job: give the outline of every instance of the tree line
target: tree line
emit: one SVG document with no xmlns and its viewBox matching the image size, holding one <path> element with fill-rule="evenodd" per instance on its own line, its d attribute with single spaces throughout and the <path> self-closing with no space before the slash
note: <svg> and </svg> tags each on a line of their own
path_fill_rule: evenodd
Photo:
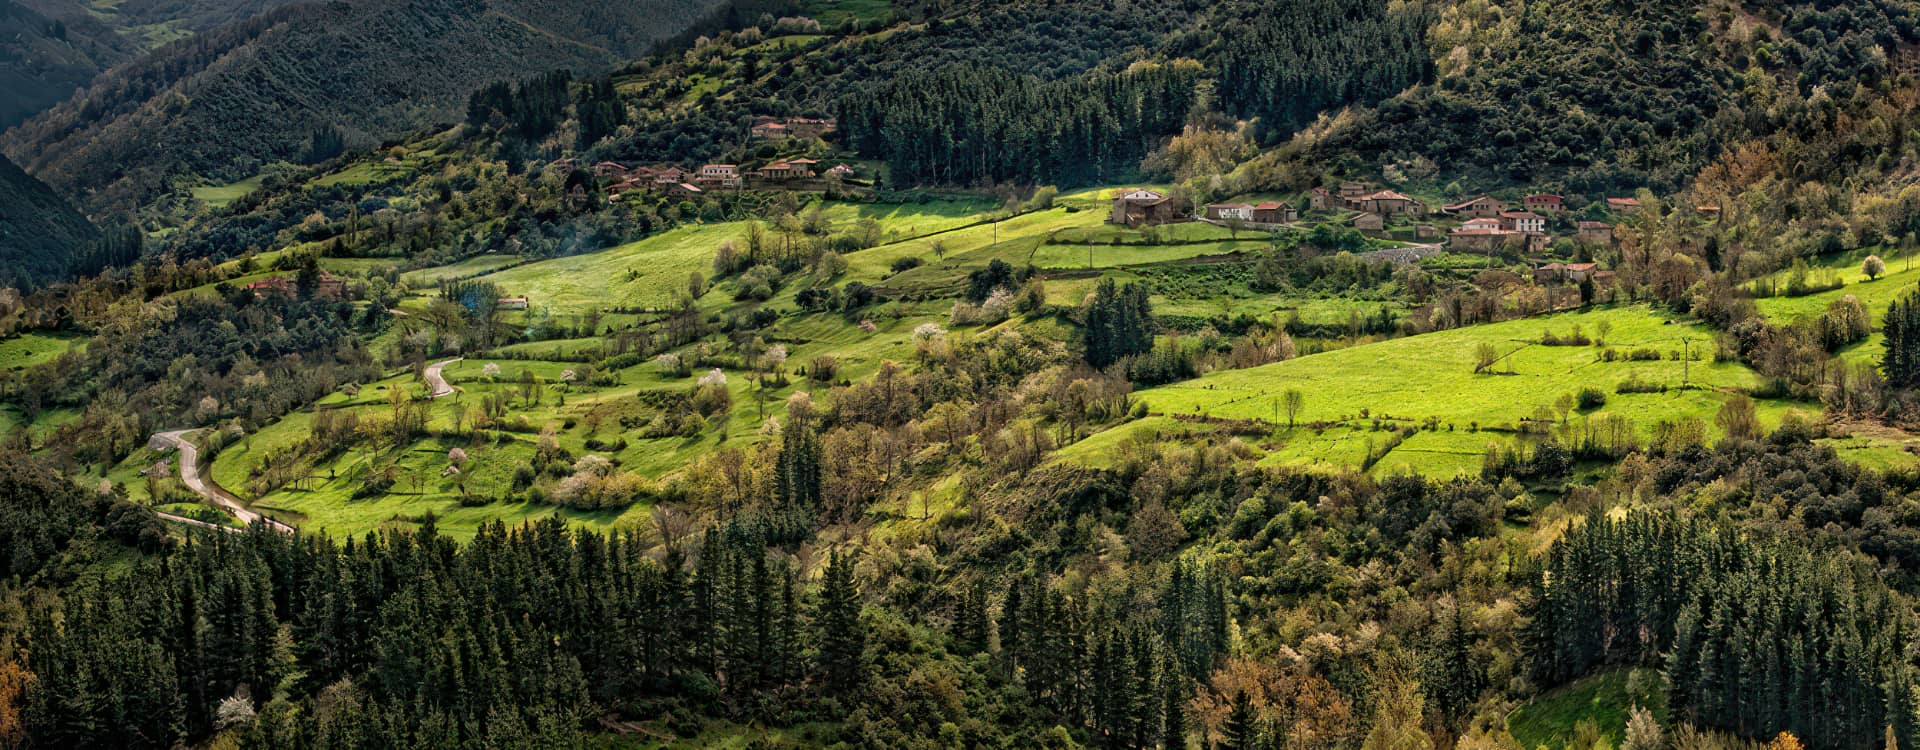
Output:
<svg viewBox="0 0 1920 750">
<path fill-rule="evenodd" d="M 1639 512 L 1618 519 L 1597 513 L 1568 532 L 1548 553 L 1535 578 L 1526 638 L 1533 677 L 1544 685 L 1558 685 L 1610 664 L 1640 664 L 1664 668 L 1670 709 L 1698 724 L 1763 738 L 1787 730 L 1815 749 L 1877 746 L 1890 733 L 1906 746 L 1920 738 L 1913 708 L 1912 611 L 1871 572 L 1833 551 L 1740 534 L 1705 521 Z"/>
<path fill-rule="evenodd" d="M 1140 160 L 1163 139 L 1179 131 L 1196 99 L 1197 67 L 1167 64 L 1121 74 L 1091 74 L 1059 81 L 1048 81 L 999 69 L 954 65 L 927 72 L 911 72 L 838 101 L 839 126 L 849 145 L 868 157 L 888 160 L 891 180 L 898 185 L 1013 183 L 1079 185 L 1113 181 L 1135 173 Z"/>
</svg>

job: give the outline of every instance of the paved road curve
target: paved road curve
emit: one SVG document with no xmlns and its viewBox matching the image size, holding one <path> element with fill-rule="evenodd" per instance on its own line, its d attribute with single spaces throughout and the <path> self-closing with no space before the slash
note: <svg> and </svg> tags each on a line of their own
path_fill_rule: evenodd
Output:
<svg viewBox="0 0 1920 750">
<path fill-rule="evenodd" d="M 442 374 L 442 369 L 446 366 L 460 361 L 464 358 L 455 358 L 433 364 L 427 367 L 424 373 L 424 377 L 429 388 L 428 399 L 437 399 L 455 393 L 455 389 L 445 379 Z"/>
<path fill-rule="evenodd" d="M 256 522 L 263 522 L 272 529 L 285 533 L 293 533 L 293 528 L 283 523 L 250 510 L 240 503 L 238 499 L 217 485 L 203 479 L 199 473 L 197 447 L 184 436 L 198 430 L 190 429 L 158 433 L 154 437 L 177 448 L 179 457 L 179 477 L 184 485 L 210 502 L 231 512 L 244 524 L 250 526 Z"/>
</svg>

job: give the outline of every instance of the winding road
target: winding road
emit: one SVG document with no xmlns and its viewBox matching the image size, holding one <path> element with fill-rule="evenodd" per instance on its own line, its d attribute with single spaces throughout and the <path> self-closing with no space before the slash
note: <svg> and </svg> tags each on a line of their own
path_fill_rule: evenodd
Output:
<svg viewBox="0 0 1920 750">
<path fill-rule="evenodd" d="M 248 527 L 256 523 L 263 523 L 273 530 L 285 533 L 294 533 L 293 527 L 249 509 L 230 493 L 200 476 L 197 448 L 186 436 L 199 430 L 196 428 L 154 433 L 153 440 L 177 448 L 179 465 L 178 476 L 185 486 L 211 503 L 228 511 Z M 456 389 L 446 380 L 442 372 L 443 368 L 464 358 L 454 358 L 429 365 L 424 372 L 424 378 L 429 390 L 428 399 L 437 399 L 456 393 Z M 210 529 L 233 532 L 241 529 L 168 513 L 157 514 L 169 520 Z"/>
<path fill-rule="evenodd" d="M 197 428 L 156 433 L 153 438 L 176 447 L 179 459 L 179 478 L 186 487 L 215 505 L 229 511 L 245 525 L 250 526 L 257 522 L 263 523 L 273 530 L 285 533 L 293 533 L 294 529 L 286 524 L 248 509 L 238 499 L 217 485 L 202 478 L 199 472 L 197 447 L 184 436 L 197 431 Z M 161 514 L 173 519 L 207 527 L 238 531 L 230 527 L 220 526 L 169 514 Z"/>
<path fill-rule="evenodd" d="M 460 361 L 464 358 L 454 358 L 433 364 L 427 367 L 424 373 L 424 377 L 429 389 L 428 399 L 437 399 L 455 393 L 455 388 L 445 380 L 441 370 L 446 366 Z"/>
</svg>

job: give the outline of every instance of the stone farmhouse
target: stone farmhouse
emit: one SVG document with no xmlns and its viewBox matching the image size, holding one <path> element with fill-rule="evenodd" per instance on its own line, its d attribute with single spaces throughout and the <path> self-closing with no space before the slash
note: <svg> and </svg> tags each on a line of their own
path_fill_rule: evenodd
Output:
<svg viewBox="0 0 1920 750">
<path fill-rule="evenodd" d="M 1173 222 L 1181 219 L 1171 198 L 1156 191 L 1136 188 L 1123 191 L 1114 199 L 1108 222 L 1135 227 Z"/>
<path fill-rule="evenodd" d="M 702 166 L 693 181 L 704 189 L 739 189 L 745 185 L 737 165 L 712 163 Z"/>
<path fill-rule="evenodd" d="M 1611 225 L 1598 221 L 1581 221 L 1577 223 L 1576 241 L 1582 244 L 1598 247 L 1612 246 L 1613 238 L 1613 231 Z"/>
<path fill-rule="evenodd" d="M 1509 206 L 1506 202 L 1487 195 L 1482 195 L 1475 198 L 1443 207 L 1442 211 L 1447 214 L 1469 218 L 1495 218 L 1509 210 Z"/>
<path fill-rule="evenodd" d="M 1253 205 L 1244 203 L 1233 203 L 1223 204 L 1215 203 L 1205 207 L 1205 218 L 1221 221 L 1253 221 L 1255 208 Z"/>
<path fill-rule="evenodd" d="M 1534 194 L 1526 196 L 1522 199 L 1522 204 L 1527 211 L 1543 214 L 1556 214 L 1564 211 L 1564 198 L 1556 194 Z"/>
<path fill-rule="evenodd" d="M 1298 220 L 1298 210 L 1289 204 L 1281 201 L 1266 201 L 1253 206 L 1253 221 L 1257 223 L 1270 224 L 1290 223 Z"/>
<path fill-rule="evenodd" d="M 806 139 L 820 138 L 837 130 L 837 121 L 832 118 L 818 118 L 788 117 L 786 118 L 764 118 L 752 126 L 750 131 L 753 138 L 763 140 L 774 140 L 792 137 Z"/>
</svg>

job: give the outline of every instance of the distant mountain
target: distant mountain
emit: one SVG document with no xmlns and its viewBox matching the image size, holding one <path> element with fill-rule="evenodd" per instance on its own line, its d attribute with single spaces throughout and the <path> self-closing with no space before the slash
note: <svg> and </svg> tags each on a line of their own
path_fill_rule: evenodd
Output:
<svg viewBox="0 0 1920 750">
<path fill-rule="evenodd" d="M 128 58 L 137 48 L 106 25 L 84 15 L 68 18 L 47 15 L 12 0 L 0 0 L 0 47 L 0 129 L 8 128 L 67 98 L 108 66 Z"/>
<path fill-rule="evenodd" d="M 100 231 L 65 200 L 9 160 L 0 156 L 0 286 L 32 286 L 64 277 L 72 271 L 76 258 L 90 251 L 100 238 Z"/>
<path fill-rule="evenodd" d="M 100 75 L 83 93 L 0 136 L 0 149 L 52 186 L 92 209 L 132 207 L 190 175 L 225 181 L 248 177 L 267 161 L 301 159 L 317 133 L 343 137 L 349 145 L 372 145 L 430 124 L 457 121 L 469 93 L 483 84 L 563 68 L 584 72 L 610 67 L 710 13 L 719 0 L 640 0 L 616 5 L 577 0 L 358 0 L 289 6 L 171 43 Z"/>
</svg>

